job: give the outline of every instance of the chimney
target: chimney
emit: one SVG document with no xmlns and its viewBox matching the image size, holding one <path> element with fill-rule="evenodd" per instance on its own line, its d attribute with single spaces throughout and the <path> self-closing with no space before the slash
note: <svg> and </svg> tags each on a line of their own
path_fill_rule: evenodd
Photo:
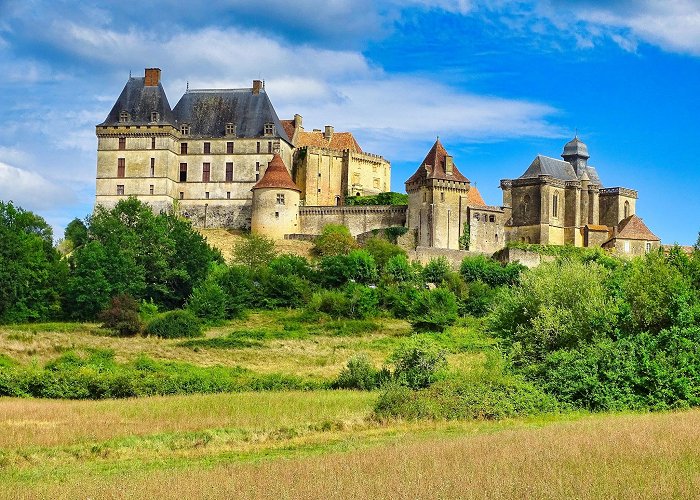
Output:
<svg viewBox="0 0 700 500">
<path fill-rule="evenodd" d="M 294 117 L 294 125 L 295 129 L 298 129 L 303 130 L 302 120 L 302 116 L 298 114 L 295 114 Z"/>
<path fill-rule="evenodd" d="M 254 95 L 258 95 L 259 94 L 261 89 L 262 89 L 262 81 L 260 80 L 253 80 L 252 94 Z"/>
<path fill-rule="evenodd" d="M 453 175 L 454 164 L 453 161 L 453 157 L 449 155 L 446 155 L 445 160 L 445 173 L 448 175 Z"/>
<path fill-rule="evenodd" d="M 160 81 L 160 77 L 161 71 L 159 68 L 145 68 L 145 86 L 158 86 Z"/>
<path fill-rule="evenodd" d="M 327 125 L 326 124 L 324 133 L 324 137 L 326 140 L 330 140 L 333 134 L 334 130 L 333 126 Z"/>
</svg>

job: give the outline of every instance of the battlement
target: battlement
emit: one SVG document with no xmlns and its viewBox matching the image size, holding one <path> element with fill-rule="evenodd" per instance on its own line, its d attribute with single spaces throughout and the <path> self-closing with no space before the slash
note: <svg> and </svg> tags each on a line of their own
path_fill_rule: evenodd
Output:
<svg viewBox="0 0 700 500">
<path fill-rule="evenodd" d="M 636 199 L 638 198 L 638 191 L 627 188 L 621 187 L 613 187 L 611 188 L 601 188 L 599 192 L 600 196 L 607 196 L 620 195 Z"/>
</svg>

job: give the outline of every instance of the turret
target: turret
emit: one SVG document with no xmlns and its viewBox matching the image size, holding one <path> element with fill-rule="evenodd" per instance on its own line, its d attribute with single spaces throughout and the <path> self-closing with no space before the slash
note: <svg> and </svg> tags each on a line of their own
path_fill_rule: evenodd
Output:
<svg viewBox="0 0 700 500">
<path fill-rule="evenodd" d="M 561 156 L 566 161 L 572 165 L 579 179 L 581 179 L 586 171 L 588 158 L 590 158 L 586 144 L 585 144 L 576 137 L 565 145 L 564 150 Z"/>
<path fill-rule="evenodd" d="M 263 176 L 253 187 L 251 227 L 251 232 L 275 239 L 283 239 L 285 235 L 299 232 L 299 218 L 300 190 L 293 181 L 280 155 L 275 153 Z"/>
</svg>

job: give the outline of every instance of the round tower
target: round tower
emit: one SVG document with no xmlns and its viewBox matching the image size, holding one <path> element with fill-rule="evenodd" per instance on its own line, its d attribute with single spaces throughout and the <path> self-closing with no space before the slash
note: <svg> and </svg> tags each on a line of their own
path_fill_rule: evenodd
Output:
<svg viewBox="0 0 700 500">
<path fill-rule="evenodd" d="M 275 153 L 262 178 L 253 186 L 251 226 L 251 232 L 275 239 L 283 239 L 286 234 L 299 233 L 299 218 L 300 190 L 293 181 L 280 155 Z"/>
</svg>

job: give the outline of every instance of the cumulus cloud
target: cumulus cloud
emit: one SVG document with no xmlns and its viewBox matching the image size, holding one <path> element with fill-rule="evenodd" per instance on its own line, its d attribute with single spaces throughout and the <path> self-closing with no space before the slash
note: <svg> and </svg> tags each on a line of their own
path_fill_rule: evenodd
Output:
<svg viewBox="0 0 700 500">
<path fill-rule="evenodd" d="M 37 173 L 13 166 L 0 161 L 0 200 L 13 201 L 18 205 L 30 210 L 45 210 L 60 205 L 75 202 L 75 196 L 71 189 L 64 185 L 59 185 Z"/>
</svg>

